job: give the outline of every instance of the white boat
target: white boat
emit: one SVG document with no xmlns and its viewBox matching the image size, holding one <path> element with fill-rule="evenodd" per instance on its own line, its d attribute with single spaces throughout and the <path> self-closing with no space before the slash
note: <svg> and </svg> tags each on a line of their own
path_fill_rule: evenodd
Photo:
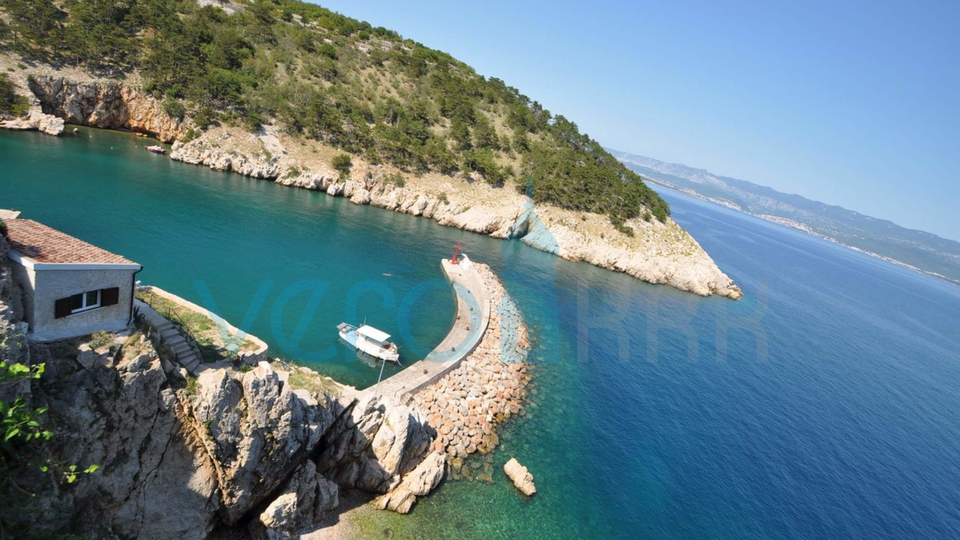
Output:
<svg viewBox="0 0 960 540">
<path fill-rule="evenodd" d="M 357 327 L 344 322 L 338 325 L 339 337 L 349 345 L 366 354 L 386 361 L 399 362 L 399 346 L 389 341 L 390 335 L 368 325 Z"/>
</svg>

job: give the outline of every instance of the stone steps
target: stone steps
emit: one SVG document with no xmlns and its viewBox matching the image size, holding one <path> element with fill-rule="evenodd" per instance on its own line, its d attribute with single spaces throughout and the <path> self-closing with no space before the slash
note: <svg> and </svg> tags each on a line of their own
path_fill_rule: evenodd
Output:
<svg viewBox="0 0 960 540">
<path fill-rule="evenodd" d="M 138 307 L 159 334 L 161 342 L 173 352 L 178 363 L 188 370 L 191 374 L 195 374 L 202 361 L 197 351 L 193 348 L 177 326 L 146 305 L 138 302 Z"/>
</svg>

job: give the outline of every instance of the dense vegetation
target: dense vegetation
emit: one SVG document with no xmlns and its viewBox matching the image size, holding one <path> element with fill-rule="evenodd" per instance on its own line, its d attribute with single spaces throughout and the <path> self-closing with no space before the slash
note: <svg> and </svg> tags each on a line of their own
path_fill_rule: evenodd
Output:
<svg viewBox="0 0 960 540">
<path fill-rule="evenodd" d="M 616 226 L 635 216 L 665 220 L 670 208 L 657 194 L 562 115 L 554 115 L 499 79 L 483 77 L 450 56 L 401 37 L 395 32 L 336 14 L 322 7 L 293 0 L 255 0 L 234 13 L 184 0 L 0 0 L 9 20 L 0 24 L 0 46 L 31 60 L 78 66 L 106 75 L 138 69 L 147 80 L 147 89 L 164 100 L 164 111 L 173 116 L 189 115 L 203 127 L 215 122 L 237 123 L 256 130 L 262 123 L 276 121 L 291 132 L 335 146 L 373 163 L 387 162 L 409 172 L 475 173 L 491 184 L 525 186 L 531 178 L 533 198 L 563 207 L 608 214 Z M 231 11 L 237 4 L 223 3 Z"/>
<path fill-rule="evenodd" d="M 16 94 L 13 84 L 9 79 L 5 73 L 0 73 L 0 116 L 6 115 L 21 116 L 25 115 L 28 111 L 29 107 L 29 103 L 26 97 Z"/>
</svg>

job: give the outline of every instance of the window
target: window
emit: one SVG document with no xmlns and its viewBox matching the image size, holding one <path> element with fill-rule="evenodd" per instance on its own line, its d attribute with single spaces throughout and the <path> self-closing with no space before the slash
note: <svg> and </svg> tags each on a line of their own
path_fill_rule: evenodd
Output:
<svg viewBox="0 0 960 540">
<path fill-rule="evenodd" d="M 84 292 L 60 299 L 55 302 L 55 318 L 62 318 L 67 316 L 92 310 L 98 308 L 112 306 L 119 303 L 119 287 L 114 287 Z"/>
<path fill-rule="evenodd" d="M 70 297 L 71 305 L 71 313 L 77 313 L 97 308 L 101 306 L 101 290 L 96 290 L 74 295 Z"/>
</svg>

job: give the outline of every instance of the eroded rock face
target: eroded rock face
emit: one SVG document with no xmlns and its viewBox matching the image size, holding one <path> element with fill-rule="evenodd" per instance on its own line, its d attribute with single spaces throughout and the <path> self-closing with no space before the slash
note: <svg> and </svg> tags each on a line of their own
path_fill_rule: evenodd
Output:
<svg viewBox="0 0 960 540">
<path fill-rule="evenodd" d="M 279 164 L 279 156 L 248 156 L 215 144 L 206 144 L 202 142 L 198 144 L 189 143 L 185 144 L 178 141 L 173 145 L 170 157 L 174 160 L 196 165 L 203 165 L 215 170 L 233 172 L 247 176 L 264 179 L 275 179 L 281 175 L 283 171 Z M 293 179 L 288 179 L 288 185 L 295 185 Z M 301 187 L 307 187 L 313 184 L 306 184 Z"/>
<path fill-rule="evenodd" d="M 250 532 L 262 539 L 294 538 L 338 509 L 340 485 L 391 496 L 383 507 L 407 513 L 419 496 L 426 495 L 440 483 L 445 469 L 442 454 L 425 455 L 435 435 L 416 409 L 372 399 L 345 407 L 329 394 L 292 388 L 287 370 L 275 370 L 266 360 L 247 372 L 228 366 L 204 368 L 194 383 L 179 382 L 171 364 L 164 364 L 149 341 L 138 334 L 124 343 L 121 337 L 112 345 L 95 351 L 84 345 L 75 353 L 51 355 L 46 345 L 32 348 L 48 367 L 43 379 L 35 383 L 33 397 L 50 405 L 50 424 L 58 435 L 56 460 L 85 466 L 96 462 L 102 469 L 65 490 L 60 485 L 36 503 L 40 514 L 59 516 L 34 525 L 52 534 L 77 529 L 141 539 L 179 538 L 200 540 L 251 516 Z"/>
<path fill-rule="evenodd" d="M 74 358 L 50 355 L 45 348 L 35 348 L 36 360 L 46 362 L 47 368 L 41 383 L 34 385 L 35 397 L 49 405 L 49 419 L 55 427 L 57 460 L 80 465 L 97 464 L 102 468 L 95 474 L 85 476 L 68 490 L 54 482 L 54 491 L 39 505 L 69 510 L 98 507 L 97 512 L 51 513 L 35 525 L 40 529 L 61 530 L 68 525 L 50 517 L 63 516 L 72 520 L 71 527 L 89 531 L 108 531 L 121 536 L 147 539 L 172 537 L 202 539 L 213 529 L 219 507 L 215 467 L 209 460 L 193 451 L 187 429 L 177 413 L 178 401 L 155 351 L 146 338 L 140 338 L 121 349 L 92 351 L 84 344 Z"/>
<path fill-rule="evenodd" d="M 232 524 L 242 517 L 289 477 L 292 472 L 304 462 L 317 445 L 323 434 L 333 423 L 337 411 L 335 400 L 319 404 L 306 390 L 293 390 L 267 362 L 261 362 L 257 367 L 239 377 L 227 369 L 205 370 L 198 378 L 199 394 L 189 407 L 198 423 L 204 430 L 200 435 L 217 466 L 222 499 L 227 523 Z"/>
<path fill-rule="evenodd" d="M 128 129 L 153 135 L 166 142 L 173 141 L 194 125 L 188 120 L 183 120 L 169 116 L 163 110 L 161 101 L 137 87 L 111 80 L 75 81 L 61 76 L 40 74 L 33 77 L 29 82 L 29 88 L 39 101 L 44 113 L 55 116 L 69 123 L 115 129 Z"/>
<path fill-rule="evenodd" d="M 0 119 L 0 127 L 12 130 L 36 130 L 49 135 L 60 136 L 64 129 L 64 120 L 49 114 L 45 114 L 42 110 L 39 105 L 35 105 L 30 108 L 27 116 L 23 118 L 18 118 Z"/>
<path fill-rule="evenodd" d="M 434 451 L 427 456 L 424 460 L 411 471 L 404 476 L 401 486 L 414 495 L 419 496 L 424 496 L 428 494 L 439 485 L 444 476 L 446 461 L 444 453 L 438 451 Z"/>
<path fill-rule="evenodd" d="M 318 460 L 318 468 L 326 476 L 341 486 L 389 495 L 379 500 L 378 507 L 408 513 L 418 495 L 425 495 L 438 485 L 444 474 L 443 456 L 427 455 L 428 450 L 436 436 L 435 430 L 426 423 L 418 409 L 391 402 L 381 403 L 377 397 L 367 394 L 325 439 L 324 449 Z"/>
<path fill-rule="evenodd" d="M 256 538 L 271 540 L 283 540 L 300 537 L 298 533 L 324 518 L 339 505 L 338 486 L 318 474 L 313 461 L 306 461 L 291 477 L 284 486 L 280 495 L 258 516 L 257 520 L 251 522 L 250 531 Z"/>
</svg>

